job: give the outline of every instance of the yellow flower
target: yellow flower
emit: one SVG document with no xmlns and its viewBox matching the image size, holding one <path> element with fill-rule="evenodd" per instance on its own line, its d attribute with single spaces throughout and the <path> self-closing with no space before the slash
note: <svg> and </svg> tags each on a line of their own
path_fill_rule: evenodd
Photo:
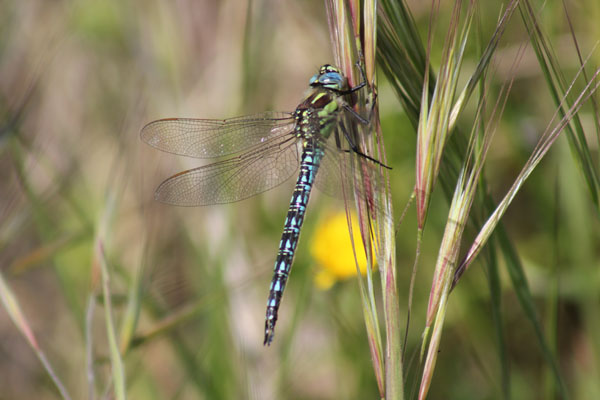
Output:
<svg viewBox="0 0 600 400">
<path fill-rule="evenodd" d="M 320 288 L 324 290 L 329 289 L 336 281 L 355 276 L 357 271 L 348 230 L 347 218 L 345 212 L 339 212 L 322 219 L 319 223 L 310 245 L 310 251 L 313 258 L 317 261 L 319 268 L 315 277 L 315 284 Z M 360 235 L 360 229 L 358 224 L 356 215 L 351 212 L 352 230 L 358 262 L 361 274 L 365 275 L 367 262 Z"/>
</svg>

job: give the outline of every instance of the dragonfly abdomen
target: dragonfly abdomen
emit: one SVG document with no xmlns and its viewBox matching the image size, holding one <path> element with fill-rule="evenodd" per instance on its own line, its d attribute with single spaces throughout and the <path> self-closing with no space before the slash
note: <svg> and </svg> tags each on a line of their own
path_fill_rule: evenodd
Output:
<svg viewBox="0 0 600 400">
<path fill-rule="evenodd" d="M 277 256 L 274 268 L 274 273 L 270 288 L 266 311 L 264 344 L 270 344 L 273 338 L 281 299 L 288 279 L 305 214 L 313 183 L 324 152 L 320 147 L 315 145 L 315 141 L 307 140 L 301 158 L 300 173 L 296 183 L 286 218 Z"/>
</svg>

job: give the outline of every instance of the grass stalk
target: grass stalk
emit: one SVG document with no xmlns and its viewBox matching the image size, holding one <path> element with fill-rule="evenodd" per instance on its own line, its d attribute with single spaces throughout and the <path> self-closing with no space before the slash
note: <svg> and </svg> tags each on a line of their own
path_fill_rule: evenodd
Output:
<svg viewBox="0 0 600 400">
<path fill-rule="evenodd" d="M 362 182 L 354 182 L 358 189 L 353 195 L 357 212 L 364 251 L 367 256 L 367 271 L 374 271 L 375 261 L 379 266 L 383 292 L 383 312 L 385 324 L 385 351 L 383 350 L 371 273 L 367 274 L 366 283 L 359 276 L 359 283 L 366 325 L 375 373 L 381 395 L 387 399 L 403 399 L 403 384 L 401 340 L 400 332 L 398 291 L 396 286 L 395 239 L 388 176 L 383 170 L 379 171 L 380 176 L 371 176 L 364 159 L 358 158 L 349 161 L 362 177 Z M 357 127 L 359 132 L 356 137 L 362 151 L 369 155 L 378 154 L 380 159 L 385 163 L 385 153 L 378 118 L 378 106 L 376 102 L 376 84 L 375 67 L 377 40 L 377 1 L 332 1 L 326 2 L 329 16 L 330 35 L 334 40 L 334 52 L 338 57 L 335 61 L 345 69 L 352 82 L 358 82 L 352 68 L 358 58 L 366 76 L 368 89 L 367 96 L 359 96 L 359 109 L 371 114 L 369 128 Z M 382 182 L 375 189 L 372 182 Z"/>
<path fill-rule="evenodd" d="M 65 386 L 57 375 L 42 349 L 41 349 L 33 331 L 25 315 L 22 310 L 18 300 L 4 278 L 3 274 L 0 272 L 0 300 L 4 308 L 7 312 L 10 318 L 33 351 L 57 389 L 63 399 L 68 400 L 71 398 Z"/>
<path fill-rule="evenodd" d="M 114 314 L 112 305 L 110 283 L 110 272 L 107 264 L 102 241 L 98 240 L 95 256 L 97 264 L 99 263 L 102 276 L 102 290 L 104 302 L 105 320 L 111 364 L 112 379 L 114 386 L 114 394 L 116 399 L 121 400 L 126 400 L 126 384 L 124 367 L 122 358 L 118 343 L 114 318 Z"/>
</svg>

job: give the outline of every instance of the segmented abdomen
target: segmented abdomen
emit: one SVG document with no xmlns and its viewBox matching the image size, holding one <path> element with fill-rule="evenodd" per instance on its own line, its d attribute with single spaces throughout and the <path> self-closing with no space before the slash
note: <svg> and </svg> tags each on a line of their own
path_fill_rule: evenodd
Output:
<svg viewBox="0 0 600 400">
<path fill-rule="evenodd" d="M 292 264 L 311 190 L 324 151 L 312 140 L 307 140 L 304 144 L 303 152 L 301 157 L 300 172 L 292 197 L 285 222 L 278 253 L 274 268 L 274 275 L 271 283 L 266 312 L 264 344 L 270 344 L 273 338 L 279 307 Z"/>
</svg>

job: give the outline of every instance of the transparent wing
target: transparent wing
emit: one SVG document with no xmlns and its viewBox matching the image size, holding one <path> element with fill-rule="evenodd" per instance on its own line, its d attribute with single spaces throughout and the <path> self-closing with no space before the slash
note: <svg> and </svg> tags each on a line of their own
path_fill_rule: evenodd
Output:
<svg viewBox="0 0 600 400">
<path fill-rule="evenodd" d="M 325 155 L 321 161 L 315 180 L 315 186 L 324 193 L 332 197 L 339 198 L 343 198 L 343 185 L 347 179 L 343 176 L 345 162 L 344 155 L 341 150 L 330 146 L 324 146 Z"/>
<path fill-rule="evenodd" d="M 382 193 L 384 183 L 383 178 L 379 170 L 381 167 L 371 160 L 367 159 L 348 148 L 346 139 L 342 136 L 336 143 L 335 132 L 326 143 L 319 144 L 325 149 L 325 154 L 321 162 L 315 181 L 315 187 L 329 196 L 342 199 L 353 199 L 356 194 L 368 202 L 373 211 L 376 209 L 381 212 L 375 205 L 373 199 L 373 193 Z"/>
<path fill-rule="evenodd" d="M 182 206 L 199 206 L 234 202 L 248 198 L 272 188 L 284 182 L 298 169 L 299 161 L 297 139 L 287 133 L 263 144 L 259 149 L 248 151 L 236 157 L 179 173 L 164 181 L 157 189 L 155 193 L 156 200 L 170 204 Z"/>
<path fill-rule="evenodd" d="M 215 158 L 241 152 L 262 144 L 274 136 L 278 136 L 285 132 L 291 132 L 294 120 L 291 114 L 279 112 L 265 112 L 258 114 L 221 120 L 176 118 L 163 119 L 151 122 L 142 128 L 140 135 L 143 141 L 160 150 L 175 154 L 199 158 Z"/>
<path fill-rule="evenodd" d="M 352 158 L 357 156 L 349 147 L 346 139 L 342 136 L 338 127 L 326 141 L 320 141 L 319 145 L 324 149 L 325 154 L 321 162 L 318 173 L 315 180 L 315 186 L 321 191 L 330 196 L 338 198 L 344 198 L 344 193 L 349 194 L 348 190 L 353 187 L 353 169 L 351 165 Z"/>
</svg>

